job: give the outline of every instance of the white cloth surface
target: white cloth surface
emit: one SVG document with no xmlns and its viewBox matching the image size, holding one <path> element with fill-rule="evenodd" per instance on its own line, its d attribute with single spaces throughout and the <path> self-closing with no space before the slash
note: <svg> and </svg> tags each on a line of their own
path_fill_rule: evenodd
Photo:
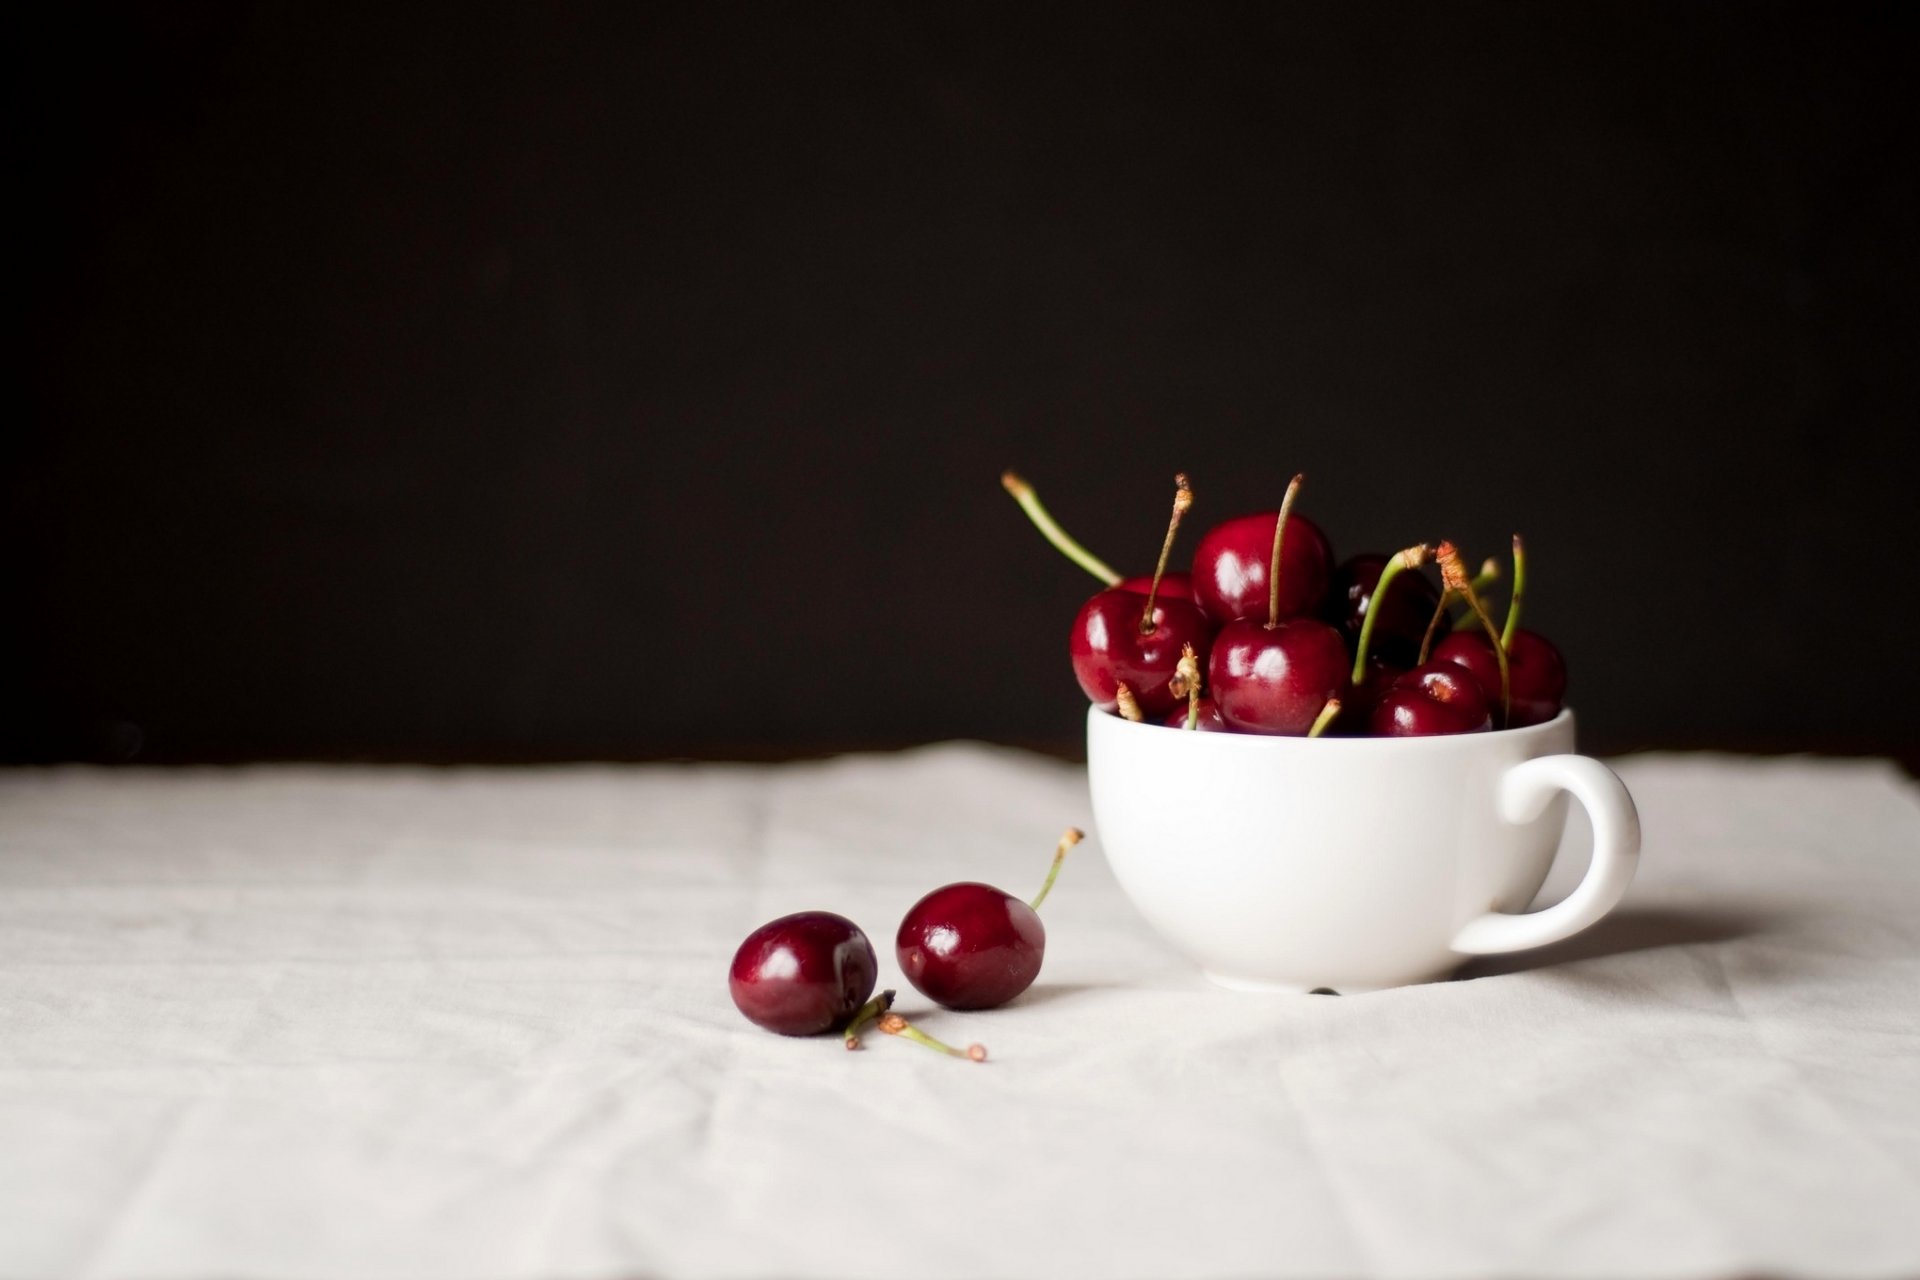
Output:
<svg viewBox="0 0 1920 1280">
<path fill-rule="evenodd" d="M 1647 842 L 1640 875 L 1616 917 L 1558 948 L 1471 966 L 1459 980 L 1354 997 L 1252 996 L 1215 989 L 1153 936 L 1118 891 L 1093 838 L 1072 855 L 1044 911 L 1050 941 L 1040 982 L 1010 1008 L 972 1015 L 938 1011 L 903 982 L 891 950 L 899 917 L 927 889 L 968 878 L 1031 894 L 1063 825 L 1091 826 L 1082 770 L 1005 750 L 950 745 L 789 766 L 17 771 L 0 777 L 0 1276 L 331 1278 L 1038 1276 L 1888 1276 L 1920 1274 L 1920 792 L 1889 765 L 1647 756 L 1616 762 L 1642 808 Z M 863 1052 L 760 1032 L 730 1005 L 724 970 L 744 934 L 774 916 L 815 907 L 861 921 L 906 1012 L 934 1035 L 991 1048 L 980 1066 L 874 1034 Z M 1542 898 L 1579 873 L 1576 848 Z"/>
</svg>

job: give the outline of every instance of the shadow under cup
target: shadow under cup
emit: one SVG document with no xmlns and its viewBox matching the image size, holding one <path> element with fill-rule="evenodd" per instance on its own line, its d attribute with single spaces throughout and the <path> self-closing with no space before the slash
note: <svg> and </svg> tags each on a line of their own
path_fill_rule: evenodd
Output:
<svg viewBox="0 0 1920 1280">
<path fill-rule="evenodd" d="M 1470 956 L 1519 950 L 1561 940 L 1595 923 L 1616 905 L 1632 877 L 1640 844 L 1634 803 L 1615 774 L 1595 760 L 1572 753 L 1576 731 L 1570 710 L 1541 725 L 1487 733 L 1421 738 L 1302 738 L 1192 732 L 1126 720 L 1090 707 L 1087 749 L 1094 815 L 1103 849 L 1124 891 L 1149 923 L 1219 984 L 1236 989 L 1357 992 L 1442 978 Z M 1565 900 L 1541 911 L 1521 914 L 1545 881 L 1563 834 L 1569 793 L 1586 805 L 1594 828 L 1594 854 L 1586 876 Z"/>
</svg>

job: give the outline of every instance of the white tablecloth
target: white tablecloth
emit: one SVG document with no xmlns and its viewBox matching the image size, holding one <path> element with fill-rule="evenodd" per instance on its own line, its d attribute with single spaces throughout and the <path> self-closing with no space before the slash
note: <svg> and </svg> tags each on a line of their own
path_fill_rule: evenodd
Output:
<svg viewBox="0 0 1920 1280">
<path fill-rule="evenodd" d="M 952 745 L 808 765 L 478 770 L 303 768 L 15 772 L 0 777 L 0 1275 L 129 1277 L 1114 1276 L 1887 1276 L 1920 1274 L 1920 797 L 1890 766 L 1666 757 L 1621 761 L 1648 837 L 1640 877 L 1615 919 L 1546 953 L 1475 965 L 1462 980 L 1354 997 L 1254 997 L 1214 989 L 1152 936 L 1119 893 L 1093 840 L 1074 854 L 1045 910 L 1050 944 L 1040 983 L 1011 1008 L 967 1016 L 932 1009 L 900 979 L 890 941 L 901 912 L 929 887 L 973 877 L 1032 893 L 1062 825 L 1090 825 L 1082 771 L 1017 753 Z M 882 953 L 882 979 L 930 1032 L 991 1047 L 987 1065 L 947 1059 L 878 1035 L 864 1052 L 759 1032 L 731 1007 L 724 974 L 735 945 L 757 923 L 802 908 L 833 908 L 862 922 Z"/>
</svg>

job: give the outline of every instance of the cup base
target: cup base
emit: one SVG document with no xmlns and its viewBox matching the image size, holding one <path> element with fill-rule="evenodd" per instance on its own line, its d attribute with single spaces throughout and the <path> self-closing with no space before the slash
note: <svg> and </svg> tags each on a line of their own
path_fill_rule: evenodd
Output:
<svg viewBox="0 0 1920 1280">
<path fill-rule="evenodd" d="M 1410 977 L 1402 981 L 1383 983 L 1338 983 L 1255 979 L 1203 970 L 1205 978 L 1215 985 L 1233 991 L 1256 994 L 1320 994 L 1357 995 L 1438 981 L 1449 977 L 1455 970 L 1452 966 L 1434 972 Z"/>
</svg>

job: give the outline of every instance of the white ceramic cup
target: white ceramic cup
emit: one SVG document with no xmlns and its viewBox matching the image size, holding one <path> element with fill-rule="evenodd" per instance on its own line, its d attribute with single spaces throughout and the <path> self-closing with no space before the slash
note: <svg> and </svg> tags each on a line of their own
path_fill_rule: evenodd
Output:
<svg viewBox="0 0 1920 1280">
<path fill-rule="evenodd" d="M 1572 712 L 1540 725 L 1497 732 L 1418 738 L 1304 738 L 1192 732 L 1125 720 L 1093 707 L 1088 718 L 1089 775 L 1100 843 L 1124 891 L 1152 926 L 1221 985 L 1237 989 L 1358 992 L 1440 978 L 1471 956 L 1522 950 L 1566 938 L 1594 924 L 1617 904 L 1634 874 L 1641 840 L 1635 804 L 1617 775 L 1595 760 L 1575 754 Z M 1569 793 L 1587 808 L 1595 838 L 1591 865 L 1579 885 L 1559 904 L 1525 913 L 1549 872 L 1564 827 Z"/>
</svg>

